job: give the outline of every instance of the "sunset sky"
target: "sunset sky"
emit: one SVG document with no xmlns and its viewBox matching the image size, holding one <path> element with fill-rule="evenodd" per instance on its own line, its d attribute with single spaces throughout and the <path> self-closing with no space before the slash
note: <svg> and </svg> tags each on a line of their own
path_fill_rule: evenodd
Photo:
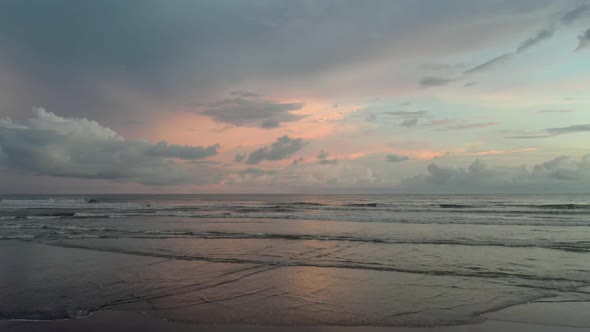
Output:
<svg viewBox="0 0 590 332">
<path fill-rule="evenodd" d="M 168 1 L 140 0 L 60 1 L 4 0 L 0 2 L 0 193 L 273 193 L 520 192 L 588 192 L 590 187 L 590 1 L 509 0 L 318 0 L 311 1 L 176 0 Z"/>
</svg>

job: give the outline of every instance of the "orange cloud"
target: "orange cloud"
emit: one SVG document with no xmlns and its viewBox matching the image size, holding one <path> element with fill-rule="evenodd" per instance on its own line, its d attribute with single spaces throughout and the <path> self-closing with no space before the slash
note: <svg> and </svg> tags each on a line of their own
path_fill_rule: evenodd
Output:
<svg viewBox="0 0 590 332">
<path fill-rule="evenodd" d="M 156 140 L 165 140 L 171 143 L 194 145 L 221 144 L 224 151 L 239 148 L 252 147 L 267 144 L 276 138 L 286 134 L 293 137 L 311 140 L 331 135 L 337 132 L 341 132 L 354 129 L 349 126 L 344 126 L 337 122 L 348 114 L 354 112 L 354 108 L 333 107 L 324 103 L 306 101 L 305 106 L 300 110 L 292 113 L 305 116 L 301 121 L 284 123 L 279 128 L 267 129 L 252 127 L 239 127 L 216 122 L 208 117 L 196 113 L 186 112 L 168 112 L 165 118 L 160 119 L 158 126 L 154 129 L 150 138 Z M 291 102 L 287 100 L 281 102 Z"/>
</svg>

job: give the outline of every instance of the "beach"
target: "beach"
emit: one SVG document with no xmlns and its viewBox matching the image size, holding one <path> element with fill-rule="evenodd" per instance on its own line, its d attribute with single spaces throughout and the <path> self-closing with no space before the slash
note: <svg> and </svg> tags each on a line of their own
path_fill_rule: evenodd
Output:
<svg viewBox="0 0 590 332">
<path fill-rule="evenodd" d="M 536 332 L 575 332 L 588 331 L 588 328 L 581 328 L 546 324 L 510 322 L 491 320 L 479 324 L 455 326 L 445 326 L 428 328 L 410 327 L 374 327 L 370 326 L 354 327 L 281 327 L 237 325 L 199 325 L 155 319 L 147 314 L 113 311 L 105 311 L 94 314 L 90 317 L 83 319 L 46 322 L 0 322 L 0 328 L 4 331 L 28 331 L 32 332 L 41 331 L 55 332 L 84 331 L 103 331 L 107 330 L 115 332 L 126 331 L 140 331 L 153 332 L 172 331 L 187 332 L 202 331 L 225 332 L 291 332 L 300 331 L 323 332 L 484 332 L 503 331 Z M 579 312 L 578 317 L 586 316 L 584 312 Z M 554 324 L 561 323 L 556 320 Z"/>
<path fill-rule="evenodd" d="M 226 320 L 218 315 L 239 315 L 215 306 L 200 313 L 201 309 L 192 310 L 182 316 L 162 316 L 154 311 L 153 305 L 149 300 L 125 301 L 93 312 L 81 311 L 74 303 L 87 306 L 90 301 L 105 301 L 105 294 L 101 291 L 117 282 L 101 276 L 100 270 L 110 269 L 114 272 L 132 268 L 139 273 L 138 267 L 161 264 L 142 257 L 147 262 L 138 264 L 138 259 L 126 254 L 90 253 L 80 249 L 68 249 L 68 255 L 59 248 L 18 241 L 3 242 L 1 258 L 3 266 L 8 266 L 13 278 L 3 273 L 2 280 L 2 313 L 13 312 L 15 319 L 0 320 L 0 328 L 4 331 L 131 331 L 217 331 L 288 332 L 293 331 L 372 332 L 392 331 L 407 332 L 436 332 L 455 331 L 459 332 L 518 331 L 575 331 L 590 330 L 590 302 L 569 301 L 549 303 L 530 303 L 517 305 L 480 314 L 474 320 L 463 325 L 421 327 L 331 326 L 297 325 L 305 322 L 294 319 L 287 324 L 292 326 L 269 326 L 260 325 L 255 321 L 250 321 L 246 324 L 213 324 L 218 320 Z M 32 268 L 46 278 L 52 278 L 50 283 L 45 279 L 36 283 L 28 277 L 30 271 L 20 270 L 17 266 L 23 267 L 27 261 L 26 266 Z M 77 302 L 54 303 L 64 298 L 57 293 L 80 297 Z M 168 285 L 169 289 L 159 294 L 178 295 L 177 286 Z M 45 261 L 30 265 L 32 256 L 43 256 Z M 210 299 L 207 303 L 230 301 L 234 299 Z M 280 315 L 274 323 L 284 325 L 285 318 Z M 92 288 L 91 284 L 98 287 L 93 294 L 83 288 Z M 275 308 L 266 308 L 262 315 L 272 313 Z M 70 278 L 85 277 L 90 279 L 74 281 Z M 114 300 L 123 294 L 110 294 Z M 216 280 L 215 285 L 223 283 Z M 24 318 L 25 312 L 30 319 Z M 240 311 L 249 309 L 241 307 Z M 414 316 L 413 324 L 418 318 Z M 63 315 L 71 316 L 64 319 Z M 208 287 L 198 287 L 202 290 Z"/>
<path fill-rule="evenodd" d="M 174 0 L 0 0 L 0 332 L 136 331 L 365 332 L 561 332 L 590 331 L 590 0 Z"/>
<path fill-rule="evenodd" d="M 234 197 L 214 200 L 201 197 L 177 198 L 97 198 L 98 203 L 76 200 L 3 201 L 0 249 L 0 329 L 9 331 L 128 330 L 161 331 L 165 330 L 274 331 L 308 330 L 315 331 L 564 331 L 590 329 L 590 285 L 585 208 L 569 209 L 552 201 L 541 206 L 528 200 L 530 207 L 501 207 L 509 212 L 499 211 L 499 204 L 479 206 L 487 197 L 466 202 L 464 197 L 453 198 L 454 203 L 430 203 L 434 197 L 415 198 L 411 201 L 389 197 L 335 198 L 288 197 L 239 201 Z M 402 215 L 406 222 L 379 219 L 387 215 Z M 285 210 L 295 218 L 284 219 Z M 525 217 L 517 218 L 515 208 Z"/>
</svg>

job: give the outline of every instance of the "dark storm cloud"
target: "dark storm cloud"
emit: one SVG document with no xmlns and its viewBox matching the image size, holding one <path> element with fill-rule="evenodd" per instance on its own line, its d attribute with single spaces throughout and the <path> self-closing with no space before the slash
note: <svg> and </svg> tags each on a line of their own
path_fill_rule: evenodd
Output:
<svg viewBox="0 0 590 332">
<path fill-rule="evenodd" d="M 13 122 L 9 119 L 0 119 L 0 165 L 22 172 L 60 177 L 95 179 L 103 179 L 153 185 L 160 185 L 186 183 L 206 183 L 213 180 L 217 171 L 207 168 L 206 177 L 203 171 L 204 167 L 196 168 L 185 167 L 174 159 L 192 161 L 216 155 L 219 145 L 214 145 L 207 147 L 175 145 L 163 141 L 156 144 L 140 140 L 131 141 L 125 139 L 112 130 L 102 126 L 97 122 L 79 118 L 64 118 L 39 108 L 34 111 L 34 117 L 22 124 Z"/>
<path fill-rule="evenodd" d="M 394 154 L 390 154 L 386 156 L 386 161 L 395 163 L 409 160 L 409 157 L 407 156 Z"/>
<path fill-rule="evenodd" d="M 270 147 L 262 147 L 250 153 L 246 161 L 247 164 L 257 164 L 265 160 L 281 160 L 290 157 L 294 154 L 300 150 L 305 146 L 305 142 L 301 138 L 293 139 L 286 135 L 278 138 L 272 143 Z"/>
<path fill-rule="evenodd" d="M 148 110 L 137 100 L 144 98 L 147 104 L 174 102 L 183 105 L 211 102 L 234 90 L 233 96 L 240 98 L 254 98 L 254 93 L 235 89 L 252 81 L 268 82 L 269 90 L 286 82 L 309 82 L 313 87 L 314 79 L 323 73 L 380 59 L 405 59 L 428 52 L 434 55 L 447 54 L 489 45 L 478 35 L 482 32 L 481 19 L 485 17 L 486 21 L 510 20 L 517 31 L 524 28 L 515 23 L 520 15 L 546 11 L 551 1 L 523 0 L 518 2 L 453 0 L 437 2 L 375 0 L 366 2 L 350 0 L 334 1 L 207 0 L 170 2 L 155 0 L 52 1 L 0 0 L 0 66 L 8 66 L 28 81 L 36 83 L 25 87 L 26 93 L 19 95 L 23 90 L 9 85 L 4 93 L 12 99 L 11 115 L 15 115 L 37 104 L 60 110 L 61 114 L 90 117 L 118 126 L 140 114 L 162 111 L 159 104 Z M 439 44 L 440 37 L 432 37 L 432 31 L 462 31 L 460 35 Z M 506 31 L 487 31 L 490 40 L 506 38 Z M 424 87 L 450 83 L 444 79 L 425 80 Z M 260 126 L 276 127 L 280 122 L 271 119 Z M 405 38 L 410 33 L 414 38 Z"/>
<path fill-rule="evenodd" d="M 256 127 L 268 129 L 279 127 L 283 122 L 292 122 L 303 118 L 303 116 L 290 113 L 300 109 L 305 105 L 302 103 L 279 103 L 258 99 L 233 98 L 223 100 L 213 105 L 200 113 L 211 117 L 216 121 L 238 126 L 243 126 Z"/>
<path fill-rule="evenodd" d="M 121 66 L 131 72 L 142 76 L 148 72 L 161 72 L 163 68 L 191 57 L 198 61 L 206 61 L 208 65 L 220 62 L 214 69 L 234 70 L 240 58 L 250 61 L 261 55 L 267 55 L 255 61 L 257 69 L 275 67 L 290 68 L 290 72 L 301 70 L 312 71 L 330 64 L 346 62 L 344 58 L 354 55 L 371 53 L 387 45 L 384 41 L 392 40 L 404 33 L 422 26 L 432 24 L 432 17 L 451 22 L 461 16 L 465 22 L 483 15 L 517 15 L 548 6 L 548 1 L 523 0 L 516 3 L 493 1 L 478 3 L 466 0 L 450 0 L 444 3 L 435 2 L 397 1 L 380 0 L 361 2 L 348 0 L 336 1 L 279 1 L 257 0 L 250 1 L 212 0 L 163 2 L 156 0 L 107 0 L 92 2 L 60 0 L 50 1 L 6 0 L 1 2 L 0 25 L 6 45 L 14 56 L 29 64 L 37 63 L 48 70 L 72 68 L 85 72 L 84 67 L 92 69 L 111 69 Z M 242 47 L 243 53 L 234 53 L 233 45 Z M 330 43 L 325 43 L 327 35 L 331 37 Z M 312 31 L 316 34 L 301 34 Z M 52 65 L 53 69 L 44 66 Z"/>
<path fill-rule="evenodd" d="M 159 83 L 168 70 L 174 70 L 180 79 L 183 73 L 173 69 L 174 65 L 191 57 L 194 63 L 205 62 L 207 66 L 214 66 L 206 71 L 220 69 L 222 64 L 215 65 L 214 59 L 207 51 L 193 52 L 196 47 L 207 46 L 218 47 L 220 43 L 237 42 L 261 32 L 264 28 L 263 24 L 249 19 L 248 15 L 256 9 L 240 2 L 203 1 L 164 3 L 154 0 L 106 0 L 94 2 L 74 2 L 63 0 L 47 2 L 6 0 L 0 6 L 0 27 L 6 55 L 43 77 L 60 78 L 100 73 L 105 71 L 125 73 L 143 80 L 147 84 L 161 89 L 165 86 Z M 205 73 L 206 66 L 198 65 L 199 72 Z M 243 15 L 235 15 L 241 11 L 245 11 Z"/>
</svg>

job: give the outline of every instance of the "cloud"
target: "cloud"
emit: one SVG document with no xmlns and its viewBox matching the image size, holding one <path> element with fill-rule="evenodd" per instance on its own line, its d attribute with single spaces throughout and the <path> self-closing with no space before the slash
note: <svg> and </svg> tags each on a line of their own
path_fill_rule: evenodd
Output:
<svg viewBox="0 0 590 332">
<path fill-rule="evenodd" d="M 330 165 L 337 164 L 339 162 L 338 159 L 320 159 L 318 162 L 319 164 L 324 165 Z"/>
<path fill-rule="evenodd" d="M 571 157 L 567 156 L 560 156 L 553 159 L 540 164 L 534 166 L 532 172 L 533 176 L 538 176 L 552 178 L 560 180 L 576 180 L 580 178 L 578 169 L 572 169 L 569 165 L 571 161 Z"/>
<path fill-rule="evenodd" d="M 304 160 L 304 158 L 303 157 L 299 157 L 299 158 L 293 160 L 291 165 L 294 166 L 295 166 L 303 162 Z"/>
<path fill-rule="evenodd" d="M 411 119 L 406 119 L 401 122 L 400 126 L 405 127 L 413 127 L 417 126 L 419 119 L 417 118 L 413 118 Z"/>
<path fill-rule="evenodd" d="M 500 123 L 498 122 L 482 122 L 480 123 L 461 123 L 453 125 L 446 126 L 437 130 L 441 131 L 462 130 L 487 127 L 497 125 Z"/>
<path fill-rule="evenodd" d="M 223 181 L 224 185 L 234 186 L 238 185 L 242 185 L 247 186 L 250 191 L 257 186 L 270 182 L 271 184 L 279 175 L 279 171 L 271 169 L 263 169 L 255 167 L 250 167 L 226 176 Z"/>
<path fill-rule="evenodd" d="M 368 192 L 465 192 L 584 192 L 590 184 L 590 155 L 579 158 L 567 157 L 558 157 L 536 165 L 506 166 L 492 166 L 482 159 L 477 159 L 463 167 L 444 165 L 439 161 L 426 165 L 423 172 L 416 176 L 400 180 L 400 174 L 410 175 L 416 171 L 407 172 L 410 165 L 400 165 L 394 168 L 386 164 L 379 165 L 374 160 L 364 162 L 339 162 L 332 167 L 326 167 L 327 163 L 322 163 L 318 160 L 330 160 L 325 152 L 318 154 L 317 162 L 292 165 L 283 168 L 269 169 L 250 168 L 226 175 L 223 183 L 248 186 L 243 188 L 277 188 L 277 186 L 296 192 L 341 192 L 345 190 L 357 190 Z M 393 155 L 392 160 L 405 161 L 404 155 Z"/>
<path fill-rule="evenodd" d="M 427 127 L 437 127 L 438 132 L 439 131 L 463 130 L 467 129 L 487 127 L 501 124 L 498 122 L 472 122 L 456 119 L 432 119 L 434 113 L 424 110 L 418 111 L 396 111 L 394 112 L 390 111 L 384 112 L 381 114 L 403 120 L 398 124 L 403 127 L 414 127 L 418 126 Z"/>
<path fill-rule="evenodd" d="M 33 117 L 23 124 L 17 124 L 8 119 L 0 120 L 0 165 L 19 171 L 34 174 L 61 177 L 114 180 L 121 182 L 133 182 L 143 184 L 174 184 L 186 182 L 208 182 L 207 178 L 192 177 L 191 169 L 176 160 L 193 161 L 216 155 L 220 145 L 213 145 L 206 147 L 169 144 L 164 141 L 155 144 L 142 140 L 128 141 L 114 131 L 101 125 L 97 122 L 82 118 L 64 118 L 40 108 L 35 108 Z M 210 179 L 214 178 L 212 172 Z"/>
<path fill-rule="evenodd" d="M 456 117 L 500 107 L 509 101 L 519 105 L 530 90 L 548 88 L 543 82 L 528 85 L 517 97 L 502 84 L 513 82 L 512 77 L 491 79 L 469 96 L 465 88 L 429 96 L 430 90 L 415 91 L 420 79 L 427 85 L 463 88 L 465 82 L 478 81 L 477 77 L 461 76 L 467 66 L 436 64 L 453 59 L 462 64 L 471 56 L 488 54 L 489 58 L 528 45 L 547 45 L 542 31 L 549 31 L 548 18 L 559 19 L 574 2 L 558 3 L 546 0 L 502 1 L 452 0 L 448 3 L 415 1 L 298 1 L 286 2 L 264 1 L 226 3 L 212 0 L 166 4 L 151 0 L 127 2 L 105 0 L 96 3 L 55 4 L 38 3 L 32 11 L 29 4 L 12 0 L 0 9 L 0 38 L 3 42 L 0 64 L 0 99 L 2 116 L 9 115 L 15 119 L 11 126 L 21 125 L 23 117 L 16 108 L 6 106 L 6 96 L 22 94 L 21 102 L 48 105 L 64 118 L 79 117 L 92 119 L 126 137 L 146 135 L 170 135 L 175 143 L 202 145 L 201 150 L 164 143 L 144 150 L 142 157 L 170 164 L 171 175 L 191 175 L 185 162 L 213 151 L 221 151 L 213 143 L 221 142 L 228 147 L 241 146 L 240 138 L 247 137 L 250 144 L 260 144 L 244 150 L 239 148 L 222 159 L 242 164 L 222 163 L 219 168 L 244 168 L 251 152 L 265 146 L 259 166 L 287 165 L 303 154 L 307 161 L 297 169 L 311 164 L 320 169 L 315 155 L 296 153 L 280 162 L 263 162 L 275 138 L 287 134 L 291 137 L 322 140 L 316 144 L 342 159 L 336 167 L 324 167 L 325 172 L 365 161 L 349 160 L 349 155 L 372 153 L 375 161 L 366 167 L 385 167 L 382 144 L 391 136 L 392 125 L 430 149 L 438 151 L 452 151 L 465 138 L 458 132 L 429 132 L 449 125 L 448 130 L 469 129 L 460 121 L 434 126 L 435 120 Z M 370 124 L 349 115 L 353 110 L 371 105 Z M 383 110 L 410 110 L 429 109 L 429 114 L 385 115 Z M 341 151 L 333 150 L 343 138 L 352 137 L 353 144 Z M 571 26 L 571 42 L 588 26 Z M 212 114 L 198 116 L 181 113 L 189 107 Z M 23 79 L 24 84 L 13 84 L 13 77 L 5 74 L 5 67 Z M 120 120 L 124 117 L 144 123 L 131 126 Z M 476 114 L 468 122 L 500 121 L 496 119 L 478 119 Z M 118 98 L 128 101 L 134 111 L 117 102 Z M 551 83 L 557 85 L 576 83 L 568 79 Z M 416 127 L 423 130 L 401 129 L 399 124 Z M 547 57 L 535 57 L 534 61 L 549 62 Z M 572 13 L 566 21 L 572 21 L 581 15 Z M 423 62 L 434 62 L 424 68 L 418 68 Z M 212 120 L 223 123 L 210 128 Z M 201 135 L 187 132 L 188 126 Z M 334 102 L 340 105 L 337 109 L 329 108 Z M 545 95 L 554 100 L 564 97 Z M 217 129 L 247 127 L 222 131 Z M 553 38 L 567 37 L 557 33 Z M 206 144 L 193 139 L 206 139 Z"/>
<path fill-rule="evenodd" d="M 285 90 L 324 96 L 338 90 L 341 96 L 357 97 L 364 91 L 391 85 L 393 77 L 404 77 L 395 73 L 384 73 L 385 81 L 362 69 L 369 64 L 387 63 L 388 70 L 430 55 L 435 59 L 488 49 L 546 18 L 552 9 L 546 1 L 528 1 L 516 3 L 505 1 L 487 3 L 464 0 L 454 0 L 450 3 L 375 0 L 369 3 L 350 1 L 263 1 L 226 3 L 214 0 L 180 2 L 170 5 L 155 0 L 131 1 L 104 0 L 95 2 L 57 3 L 36 2 L 32 11 L 31 4 L 21 1 L 3 2 L 0 12 L 0 38 L 2 42 L 2 63 L 33 84 L 8 84 L 5 90 L 18 106 L 29 108 L 31 102 L 62 110 L 63 116 L 81 116 L 99 120 L 122 131 L 121 119 L 130 120 L 139 114 L 145 122 L 159 121 L 145 116 L 181 105 L 209 103 L 232 91 L 231 97 L 247 98 L 258 97 L 252 91 L 269 91 L 276 95 L 286 95 Z M 361 85 L 370 80 L 372 85 L 362 89 L 349 83 L 356 82 Z M 281 121 L 269 121 L 264 125 L 272 127 Z"/>
<path fill-rule="evenodd" d="M 377 116 L 376 114 L 372 112 L 364 111 L 365 119 L 366 121 L 371 122 L 375 122 L 377 120 Z"/>
<path fill-rule="evenodd" d="M 387 111 L 383 112 L 378 108 L 368 108 L 366 109 L 362 109 L 354 113 L 353 117 L 363 116 L 366 121 L 373 123 L 379 118 L 381 119 L 390 118 L 398 119 L 402 120 L 399 124 L 404 127 L 412 127 L 417 125 L 420 118 L 424 118 L 428 115 L 428 111 L 424 110 L 414 111 Z"/>
<path fill-rule="evenodd" d="M 260 97 L 260 95 L 256 93 L 247 91 L 234 91 L 230 92 L 230 95 L 235 96 L 249 98 L 255 98 Z"/>
<path fill-rule="evenodd" d="M 585 155 L 578 159 L 568 156 L 560 156 L 548 161 L 533 166 L 530 176 L 537 178 L 558 180 L 558 182 L 562 182 L 562 180 L 569 181 L 580 181 L 580 184 L 585 184 L 590 178 L 590 155 Z"/>
<path fill-rule="evenodd" d="M 423 125 L 428 126 L 440 126 L 455 123 L 457 122 L 457 120 L 451 119 L 440 119 L 436 120 L 432 120 L 425 124 Z"/>
<path fill-rule="evenodd" d="M 527 135 L 511 136 L 506 138 L 521 139 L 529 139 L 548 138 L 561 135 L 573 133 L 586 132 L 590 131 L 590 124 L 581 124 L 579 125 L 573 125 L 565 127 L 561 127 L 549 128 L 544 129 L 545 134 L 537 134 Z"/>
<path fill-rule="evenodd" d="M 516 139 L 535 139 L 548 138 L 553 136 L 554 135 L 542 134 L 538 134 L 536 135 L 522 135 L 512 136 L 508 136 L 505 138 Z"/>
<path fill-rule="evenodd" d="M 531 48 L 552 37 L 559 25 L 555 24 L 550 27 L 541 30 L 535 35 L 520 43 L 514 52 L 504 54 L 496 57 L 486 62 L 465 71 L 466 74 L 488 70 L 498 65 L 506 62 L 510 60 L 515 56 Z M 584 3 L 567 12 L 561 17 L 559 22 L 566 25 L 572 23 L 588 11 L 588 5 Z M 580 45 L 577 50 L 579 50 L 584 38 L 590 37 L 590 33 L 586 32 L 588 36 L 584 37 L 584 35 L 579 37 L 580 41 Z"/>
<path fill-rule="evenodd" d="M 406 111 L 384 112 L 383 114 L 389 115 L 392 116 L 399 118 L 417 118 L 425 116 L 428 112 L 424 110 L 420 110 L 422 111 Z"/>
<path fill-rule="evenodd" d="M 300 109 L 305 105 L 302 103 L 280 103 L 254 98 L 237 97 L 223 100 L 213 105 L 200 113 L 211 117 L 216 121 L 237 126 L 256 127 L 268 129 L 279 127 L 283 122 L 292 122 L 300 120 L 303 116 L 290 113 Z"/>
<path fill-rule="evenodd" d="M 582 35 L 578 36 L 579 44 L 576 50 L 577 51 L 579 51 L 588 47 L 589 45 L 590 47 L 590 28 L 588 28 Z"/>
<path fill-rule="evenodd" d="M 338 159 L 337 158 L 329 159 L 329 155 L 325 150 L 321 150 L 318 155 L 317 157 L 318 159 L 318 163 L 324 165 L 336 164 L 338 163 Z"/>
<path fill-rule="evenodd" d="M 390 164 L 377 165 L 374 160 L 369 164 L 346 162 L 341 162 L 332 167 L 326 167 L 318 162 L 301 164 L 279 169 L 269 170 L 254 168 L 241 171 L 228 176 L 235 183 L 247 184 L 251 188 L 268 185 L 275 189 L 277 185 L 294 191 L 329 192 L 342 192 L 346 190 L 358 190 L 370 192 L 422 192 L 429 193 L 516 192 L 586 192 L 590 182 L 590 154 L 582 157 L 561 156 L 534 165 L 505 166 L 489 164 L 484 159 L 476 159 L 464 166 L 455 166 L 445 165 L 438 161 L 425 165 L 423 171 L 416 175 L 401 180 L 396 176 L 403 172 L 408 175 L 415 171 L 406 172 L 409 165 L 400 165 L 392 168 Z M 405 156 L 393 154 L 392 162 L 405 162 Z M 324 152 L 317 155 L 323 159 L 328 159 L 328 153 Z"/>
<path fill-rule="evenodd" d="M 244 154 L 236 154 L 234 158 L 234 162 L 239 163 L 243 161 L 246 157 L 248 155 Z"/>
<path fill-rule="evenodd" d="M 544 29 L 540 31 L 536 34 L 536 35 L 526 40 L 519 45 L 516 51 L 518 53 L 523 52 L 532 47 L 552 37 L 554 33 L 554 30 L 550 29 Z"/>
<path fill-rule="evenodd" d="M 536 148 L 522 148 L 524 149 L 504 150 L 492 150 L 473 152 L 468 152 L 456 154 L 453 155 L 466 156 L 478 156 L 495 155 L 500 154 L 519 153 L 535 151 L 538 149 Z"/>
<path fill-rule="evenodd" d="M 244 175 L 257 177 L 267 175 L 272 175 L 277 174 L 277 170 L 266 170 L 258 168 L 252 167 L 248 168 L 240 171 L 239 174 Z"/>
<path fill-rule="evenodd" d="M 386 161 L 391 162 L 400 162 L 409 160 L 409 157 L 407 156 L 394 154 L 390 154 L 386 156 Z"/>
<path fill-rule="evenodd" d="M 303 148 L 305 144 L 304 140 L 300 138 L 292 139 L 288 135 L 284 135 L 284 136 L 277 138 L 276 141 L 272 143 L 270 147 L 262 147 L 250 153 L 246 161 L 247 164 L 257 164 L 264 160 L 268 160 L 272 161 L 285 159 L 291 156 Z"/>
<path fill-rule="evenodd" d="M 443 184 L 447 183 L 457 174 L 457 170 L 450 168 L 445 167 L 441 167 L 434 163 L 428 165 L 427 169 L 428 173 L 425 179 L 426 183 L 431 184 Z"/>
<path fill-rule="evenodd" d="M 585 192 L 587 187 L 590 183 L 590 155 L 586 155 L 579 158 L 575 158 L 568 156 L 561 156 L 530 167 L 523 165 L 519 167 L 491 167 L 483 160 L 477 159 L 465 168 L 461 167 L 442 166 L 436 163 L 430 163 L 424 173 L 401 182 L 400 190 L 434 192 L 566 192 Z"/>
<path fill-rule="evenodd" d="M 455 79 L 444 78 L 440 77 L 429 76 L 425 77 L 424 77 L 420 80 L 419 85 L 423 88 L 436 87 L 445 86 L 457 80 Z"/>
<path fill-rule="evenodd" d="M 329 154 L 324 150 L 321 150 L 318 154 L 317 158 L 319 159 L 323 159 L 327 158 Z"/>
<path fill-rule="evenodd" d="M 421 69 L 422 68 L 428 71 L 451 71 L 459 67 L 461 67 L 461 65 L 446 64 L 440 63 L 426 63 L 421 65 Z"/>
<path fill-rule="evenodd" d="M 551 38 L 559 27 L 558 23 L 555 23 L 550 26 L 539 31 L 533 36 L 520 43 L 514 52 L 507 53 L 503 54 L 465 71 L 464 74 L 469 74 L 489 70 L 510 60 L 517 55 L 524 52 L 533 47 Z M 588 12 L 589 7 L 587 3 L 584 3 L 567 12 L 560 18 L 559 23 L 567 25 L 572 23 Z M 590 39 L 590 29 L 583 35 L 578 37 L 580 40 L 580 45 L 578 46 L 578 50 L 586 46 L 587 40 Z"/>
<path fill-rule="evenodd" d="M 538 113 L 564 113 L 575 112 L 575 110 L 561 109 L 563 110 L 540 110 L 536 112 Z"/>
<path fill-rule="evenodd" d="M 574 22 L 584 15 L 590 12 L 590 6 L 586 3 L 582 3 L 573 9 L 567 12 L 561 17 L 560 22 L 567 25 L 572 23 Z"/>
<path fill-rule="evenodd" d="M 548 128 L 544 130 L 551 135 L 560 135 L 564 134 L 581 132 L 590 131 L 590 124 L 584 124 L 582 125 L 574 125 L 566 127 L 565 127 Z"/>
<path fill-rule="evenodd" d="M 510 60 L 515 55 L 512 53 L 505 53 L 507 54 L 503 54 L 485 62 L 465 71 L 464 73 L 467 74 L 479 72 L 488 70 L 493 68 L 500 64 L 504 63 Z"/>
<path fill-rule="evenodd" d="M 187 160 L 199 159 L 211 156 L 216 155 L 218 150 L 220 146 L 218 144 L 206 147 L 183 146 L 181 145 L 171 145 L 164 141 L 154 144 L 147 152 L 149 155 L 158 157 L 169 158 L 175 158 Z"/>
</svg>

